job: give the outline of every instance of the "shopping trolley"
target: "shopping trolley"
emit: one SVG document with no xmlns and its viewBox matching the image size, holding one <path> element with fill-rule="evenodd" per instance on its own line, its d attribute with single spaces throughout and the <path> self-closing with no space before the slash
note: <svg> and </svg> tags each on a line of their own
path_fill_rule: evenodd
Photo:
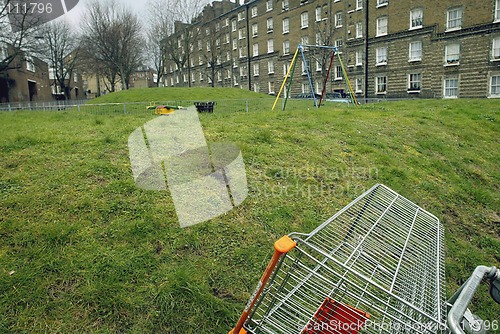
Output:
<svg viewBox="0 0 500 334">
<path fill-rule="evenodd" d="M 500 304 L 500 271 L 493 267 L 479 266 L 459 290 L 446 302 L 445 289 L 443 229 L 437 218 L 387 187 L 378 183 L 309 234 L 293 233 L 276 241 L 274 254 L 236 326 L 229 334 L 269 334 L 391 333 L 485 333 L 481 320 L 469 311 L 468 306 L 478 285 L 486 277 L 490 282 L 490 294 L 496 302 Z"/>
</svg>

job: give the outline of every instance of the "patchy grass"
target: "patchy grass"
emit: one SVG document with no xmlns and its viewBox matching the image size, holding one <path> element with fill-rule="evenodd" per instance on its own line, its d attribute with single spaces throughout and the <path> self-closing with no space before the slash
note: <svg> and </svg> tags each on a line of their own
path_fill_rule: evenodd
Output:
<svg viewBox="0 0 500 334">
<path fill-rule="evenodd" d="M 180 230 L 169 192 L 144 191 L 135 187 L 128 159 L 127 137 L 134 129 L 155 116 L 145 113 L 122 114 L 118 113 L 100 114 L 70 111 L 54 112 L 17 112 L 0 114 L 0 201 L 0 329 L 1 333 L 15 332 L 176 333 L 226 333 L 233 326 L 270 258 L 274 240 L 293 231 L 308 232 L 375 183 L 383 183 L 438 216 L 445 226 L 448 295 L 480 264 L 500 266 L 499 134 L 498 103 L 493 100 L 436 101 L 432 100 L 371 104 L 357 108 L 335 105 L 307 111 L 311 101 L 289 101 L 285 112 L 270 112 L 271 103 L 259 112 L 217 112 L 200 116 L 208 142 L 232 141 L 240 147 L 245 161 L 250 195 L 240 206 L 227 214 L 196 226 Z M 473 310 L 485 319 L 496 320 L 500 311 L 483 286 L 474 300 Z M 132 91 L 108 96 L 106 102 L 138 98 Z M 164 99 L 155 88 L 143 101 Z M 178 101 L 184 96 L 194 99 L 191 91 L 179 92 Z M 212 93 L 206 91 L 195 97 L 200 99 Z"/>
</svg>

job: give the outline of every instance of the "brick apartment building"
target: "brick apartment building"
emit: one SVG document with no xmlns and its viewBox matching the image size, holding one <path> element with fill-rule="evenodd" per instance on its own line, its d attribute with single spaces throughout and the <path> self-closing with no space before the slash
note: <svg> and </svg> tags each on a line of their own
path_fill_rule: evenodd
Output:
<svg viewBox="0 0 500 334">
<path fill-rule="evenodd" d="M 176 24 L 176 30 L 168 39 L 177 43 L 177 51 L 187 57 L 172 57 L 166 67 L 165 86 L 208 86 L 237 87 L 273 94 L 277 94 L 298 44 L 337 46 L 357 98 L 426 97 L 450 98 L 463 97 L 500 97 L 500 0 L 411 0 L 405 1 L 377 0 L 252 0 L 241 4 L 225 1 L 216 1 L 206 6 L 201 14 L 190 24 Z M 321 92 L 329 63 L 329 49 L 306 48 L 304 53 L 316 92 Z M 337 59 L 333 64 L 326 91 L 346 92 L 346 82 Z M 301 60 L 293 76 L 292 94 L 310 91 L 309 83 Z"/>
</svg>

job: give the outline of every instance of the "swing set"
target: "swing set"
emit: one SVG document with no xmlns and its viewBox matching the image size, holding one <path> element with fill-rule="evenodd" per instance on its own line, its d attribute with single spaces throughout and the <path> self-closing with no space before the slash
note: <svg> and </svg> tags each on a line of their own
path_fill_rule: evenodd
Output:
<svg viewBox="0 0 500 334">
<path fill-rule="evenodd" d="M 348 94 L 350 102 L 357 106 L 358 105 L 353 88 L 349 80 L 348 76 L 337 47 L 312 45 L 305 45 L 299 44 L 284 79 L 274 103 L 272 109 L 274 109 L 286 85 L 286 92 L 282 110 L 285 110 L 287 101 L 289 97 L 296 65 L 297 63 L 297 57 L 300 52 L 305 72 L 307 76 L 315 107 L 319 108 L 325 98 L 327 85 L 333 63 L 336 57 L 338 60 L 344 77 L 346 81 L 347 88 L 349 92 Z M 307 60 L 304 53 L 304 48 L 312 48 L 325 49 L 331 51 L 330 60 L 326 77 L 323 83 L 322 91 L 319 100 L 319 102 L 315 91 Z"/>
</svg>

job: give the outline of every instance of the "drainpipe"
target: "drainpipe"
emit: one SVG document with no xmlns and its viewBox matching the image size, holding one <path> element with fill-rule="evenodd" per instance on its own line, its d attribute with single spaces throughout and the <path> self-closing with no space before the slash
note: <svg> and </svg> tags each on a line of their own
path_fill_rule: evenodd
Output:
<svg viewBox="0 0 500 334">
<path fill-rule="evenodd" d="M 365 104 L 367 101 L 368 96 L 368 92 L 369 68 L 369 47 L 368 43 L 369 39 L 369 22 L 370 24 L 369 17 L 369 0 L 366 0 L 365 17 L 365 52 L 364 77 L 364 90 Z"/>
</svg>

